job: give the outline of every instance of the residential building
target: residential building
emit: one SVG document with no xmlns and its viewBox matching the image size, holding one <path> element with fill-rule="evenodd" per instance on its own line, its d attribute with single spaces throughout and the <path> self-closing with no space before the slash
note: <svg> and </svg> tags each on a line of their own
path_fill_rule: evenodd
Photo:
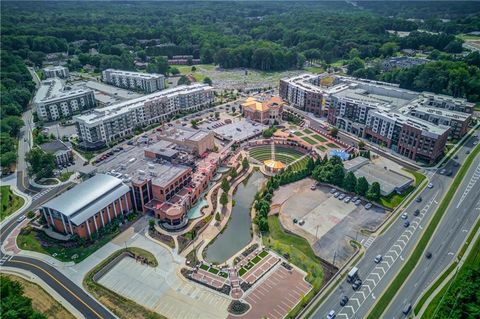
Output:
<svg viewBox="0 0 480 319">
<path fill-rule="evenodd" d="M 165 89 L 165 79 L 164 75 L 158 74 L 153 74 L 137 72 L 118 70 L 111 69 L 107 69 L 102 72 L 102 78 L 105 83 L 111 84 L 118 87 L 135 90 L 140 90 L 146 93 L 150 93 L 161 90 Z"/>
<path fill-rule="evenodd" d="M 180 112 L 187 112 L 200 109 L 211 104 L 214 99 L 214 95 L 213 88 L 205 84 L 193 84 L 188 86 L 184 85 L 175 87 L 109 106 L 99 109 L 95 109 L 89 114 L 74 117 L 82 147 L 87 148 L 93 148 L 101 146 L 108 142 L 113 141 L 133 133 L 136 127 L 141 127 L 167 120 L 170 117 Z"/>
<path fill-rule="evenodd" d="M 56 165 L 59 166 L 72 162 L 73 158 L 72 145 L 68 142 L 64 142 L 58 139 L 57 140 L 39 145 L 40 149 L 41 149 L 45 152 L 52 153 L 54 156 Z"/>
<path fill-rule="evenodd" d="M 45 219 L 48 225 L 58 232 L 67 235 L 76 235 L 82 238 L 86 238 L 90 237 L 118 217 L 128 214 L 133 211 L 130 188 L 122 182 L 122 180 L 112 176 L 104 174 L 98 174 L 78 185 L 64 193 L 52 199 L 41 206 L 39 210 Z"/>
<path fill-rule="evenodd" d="M 214 137 L 214 133 L 210 131 L 179 126 L 167 127 L 163 126 L 157 130 L 157 135 L 159 139 L 176 144 L 178 149 L 199 156 L 215 148 Z"/>
<path fill-rule="evenodd" d="M 63 78 L 68 78 L 69 74 L 69 71 L 67 67 L 61 66 L 51 66 L 43 68 L 43 73 L 44 71 L 45 78 L 52 78 L 56 77 Z"/>
<path fill-rule="evenodd" d="M 474 104 L 461 99 L 424 92 L 416 92 L 400 88 L 395 84 L 369 80 L 338 76 L 334 77 L 321 75 L 302 75 L 280 81 L 280 94 L 282 98 L 297 108 L 310 112 L 314 111 L 305 101 L 307 96 L 321 96 L 323 109 L 317 110 L 317 114 L 326 111 L 328 122 L 345 131 L 384 145 L 411 159 L 433 162 L 442 155 L 447 138 L 459 139 L 467 133 L 472 116 Z M 326 78 L 330 81 L 325 84 Z"/>
<path fill-rule="evenodd" d="M 64 87 L 64 83 L 58 78 L 53 78 L 42 81 L 40 87 L 37 91 L 33 100 L 39 120 L 50 121 L 58 120 L 62 118 L 68 118 L 85 110 L 93 108 L 97 105 L 96 104 L 93 91 L 89 89 L 71 89 Z"/>
<path fill-rule="evenodd" d="M 273 97 L 267 101 L 259 101 L 253 97 L 249 97 L 242 105 L 241 104 L 244 117 L 253 121 L 268 125 L 271 125 L 275 123 L 279 123 L 281 119 L 283 110 L 283 101 L 278 97 Z"/>
</svg>

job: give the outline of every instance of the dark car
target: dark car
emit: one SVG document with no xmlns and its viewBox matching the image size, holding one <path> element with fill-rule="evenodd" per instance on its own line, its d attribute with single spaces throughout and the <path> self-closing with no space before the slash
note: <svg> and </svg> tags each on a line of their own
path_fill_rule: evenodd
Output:
<svg viewBox="0 0 480 319">
<path fill-rule="evenodd" d="M 361 287 L 362 283 L 362 280 L 358 279 L 352 284 L 352 286 L 353 290 L 357 290 Z"/>
<path fill-rule="evenodd" d="M 404 227 L 407 228 L 410 226 L 410 223 L 407 219 L 404 223 Z"/>
<path fill-rule="evenodd" d="M 418 198 L 417 196 L 416 202 L 420 203 L 421 201 L 422 203 L 422 198 L 420 195 Z"/>
<path fill-rule="evenodd" d="M 420 210 L 418 209 L 416 209 L 413 214 L 414 216 L 418 216 L 420 214 Z"/>
<path fill-rule="evenodd" d="M 453 166 L 454 164 L 454 167 L 458 167 L 460 164 L 458 162 L 454 162 Z"/>
<path fill-rule="evenodd" d="M 348 302 L 349 298 L 345 295 L 344 295 L 341 300 L 340 303 L 341 306 L 345 306 Z"/>
<path fill-rule="evenodd" d="M 452 172 L 454 171 L 450 170 L 446 172 L 448 173 L 445 175 L 450 176 L 454 173 Z"/>
<path fill-rule="evenodd" d="M 432 253 L 428 251 L 427 251 L 425 255 L 426 258 L 429 259 L 432 257 Z"/>
</svg>

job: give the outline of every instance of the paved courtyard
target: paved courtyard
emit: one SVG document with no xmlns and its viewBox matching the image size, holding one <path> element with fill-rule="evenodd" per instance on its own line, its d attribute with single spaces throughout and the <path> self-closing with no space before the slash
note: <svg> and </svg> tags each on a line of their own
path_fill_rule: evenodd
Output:
<svg viewBox="0 0 480 319">
<path fill-rule="evenodd" d="M 281 187 L 276 193 L 272 201 L 274 206 L 279 207 L 281 224 L 289 230 L 306 238 L 320 257 L 332 263 L 335 258 L 335 264 L 338 266 L 344 263 L 354 251 L 349 242 L 352 238 L 360 242 L 369 239 L 360 233 L 360 229 L 372 229 L 378 226 L 387 215 L 383 209 L 376 207 L 366 210 L 364 206 L 365 202 L 358 206 L 351 203 L 345 203 L 329 193 L 330 187 L 321 187 L 311 191 L 310 186 L 315 183 L 311 178 Z M 306 221 L 302 226 L 293 223 L 293 218 Z"/>
<path fill-rule="evenodd" d="M 252 307 L 247 313 L 242 316 L 234 316 L 230 315 L 229 319 L 237 318 L 254 319 L 268 318 L 271 319 L 280 319 L 285 317 L 288 313 L 302 298 L 311 289 L 311 285 L 304 281 L 304 274 L 294 268 L 290 271 L 280 264 L 276 264 L 278 265 L 268 273 L 264 279 L 247 291 L 247 295 L 242 299 Z"/>
</svg>

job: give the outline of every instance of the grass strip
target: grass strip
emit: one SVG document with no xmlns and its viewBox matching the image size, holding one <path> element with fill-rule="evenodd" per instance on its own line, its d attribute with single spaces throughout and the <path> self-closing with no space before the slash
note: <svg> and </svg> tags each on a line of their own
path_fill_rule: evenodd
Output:
<svg viewBox="0 0 480 319">
<path fill-rule="evenodd" d="M 311 138 L 307 136 L 301 138 L 303 139 L 303 140 L 312 145 L 314 145 L 318 143 L 318 141 L 316 141 Z"/>
<path fill-rule="evenodd" d="M 383 313 L 390 303 L 416 265 L 441 220 L 447 209 L 451 201 L 467 172 L 469 168 L 480 151 L 480 147 L 476 147 L 470 155 L 468 156 L 451 185 L 450 190 L 445 195 L 439 207 L 435 213 L 416 246 L 410 257 L 387 289 L 380 298 L 371 311 L 368 316 L 369 319 L 381 318 Z"/>
<path fill-rule="evenodd" d="M 0 186 L 1 198 L 0 217 L 0 221 L 12 214 L 22 207 L 24 203 L 24 199 L 21 197 L 14 194 L 8 185 Z"/>
</svg>

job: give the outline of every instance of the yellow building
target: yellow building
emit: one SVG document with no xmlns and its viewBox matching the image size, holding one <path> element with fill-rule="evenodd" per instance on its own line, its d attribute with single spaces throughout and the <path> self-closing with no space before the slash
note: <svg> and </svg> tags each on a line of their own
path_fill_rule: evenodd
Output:
<svg viewBox="0 0 480 319">
<path fill-rule="evenodd" d="M 252 97 L 248 97 L 242 105 L 243 115 L 250 120 L 264 124 L 273 124 L 276 122 L 280 122 L 283 109 L 283 101 L 278 97 L 273 97 L 269 99 L 271 100 L 261 102 L 256 99 Z"/>
</svg>

